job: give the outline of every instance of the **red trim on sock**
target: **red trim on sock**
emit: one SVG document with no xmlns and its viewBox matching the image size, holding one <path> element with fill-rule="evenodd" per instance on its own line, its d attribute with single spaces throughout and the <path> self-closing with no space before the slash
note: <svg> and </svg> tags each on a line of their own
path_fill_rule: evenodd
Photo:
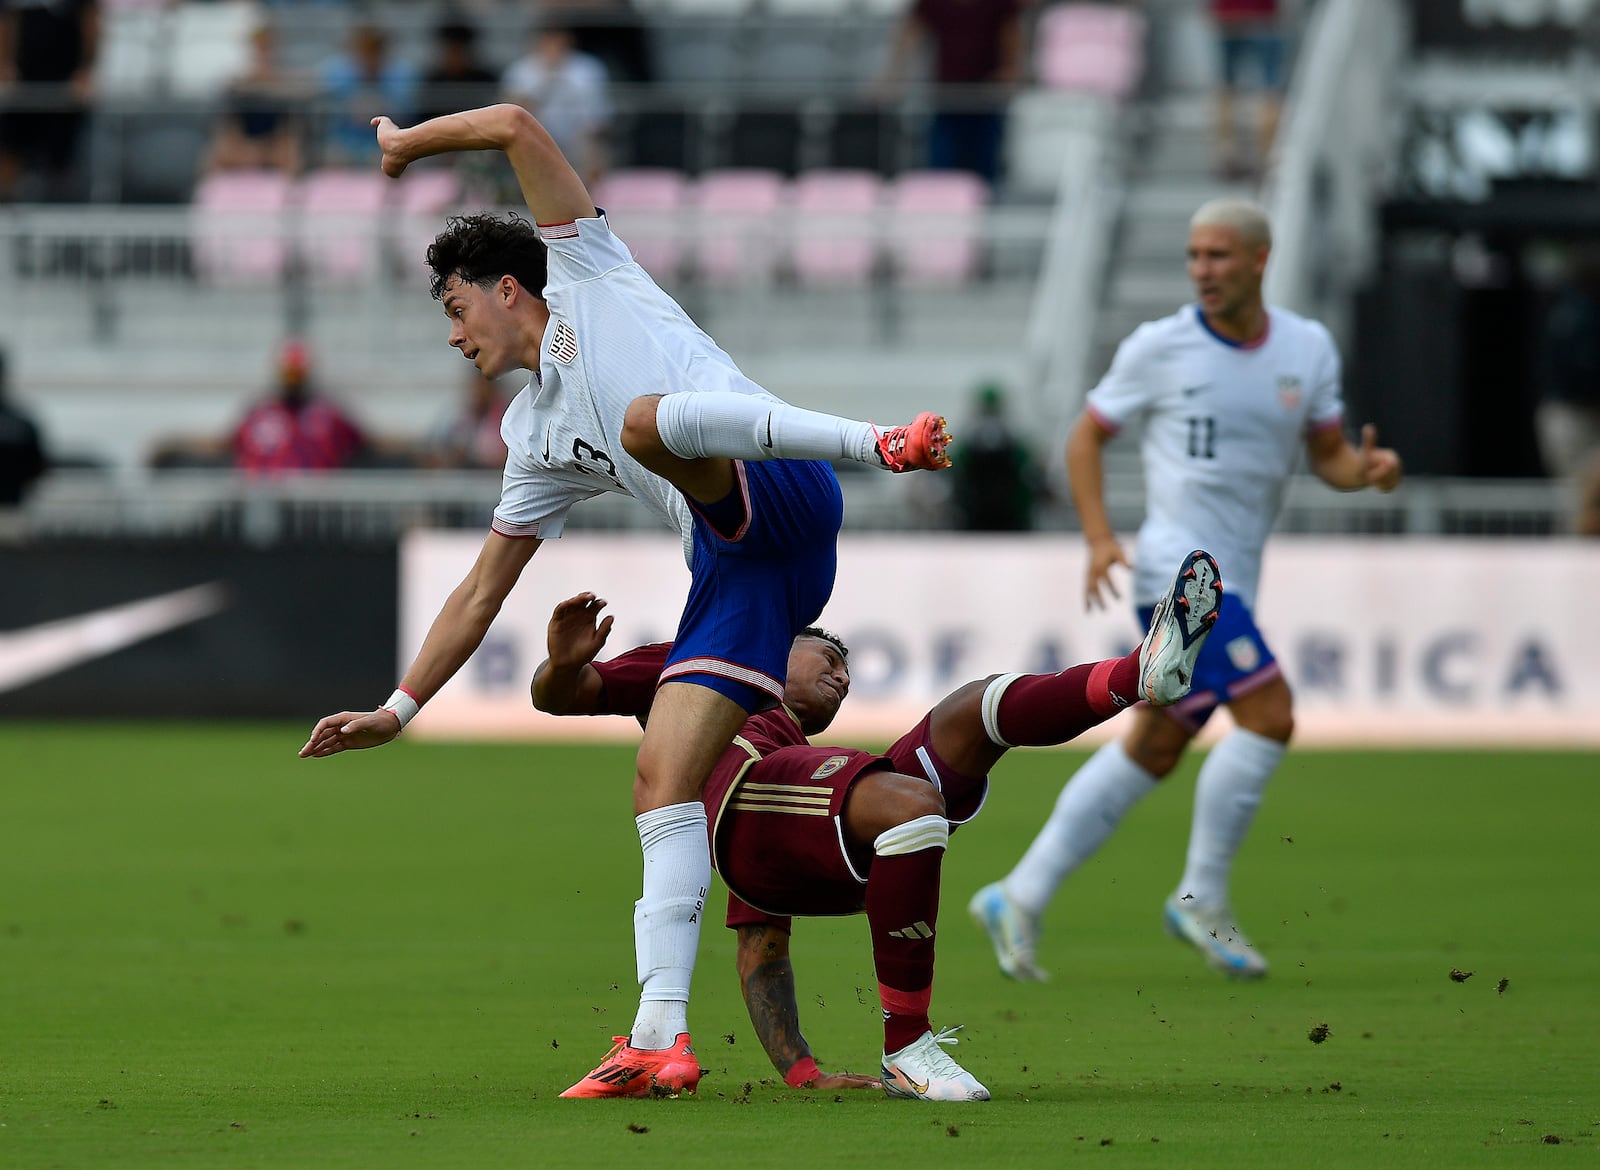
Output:
<svg viewBox="0 0 1600 1170">
<path fill-rule="evenodd" d="M 1094 665 L 1090 672 L 1086 687 L 1086 700 L 1097 715 L 1109 715 L 1118 708 L 1112 697 L 1109 680 L 1119 660 L 1104 660 Z"/>
<path fill-rule="evenodd" d="M 1000 700 L 996 714 L 997 731 L 1005 741 L 1017 746 L 1041 746 L 1061 744 L 1101 723 L 1121 709 L 1110 697 L 1114 694 L 1133 702 L 1137 697 L 1138 651 L 1126 657 L 1072 667 L 1055 674 L 1022 676 L 1012 681 Z"/>
<path fill-rule="evenodd" d="M 880 982 L 879 987 L 880 1002 L 884 1010 L 892 1014 L 905 1015 L 926 1015 L 931 1004 L 931 985 L 918 991 L 902 991 L 888 987 Z"/>
<path fill-rule="evenodd" d="M 928 1012 L 931 1001 L 931 986 L 918 992 L 903 992 L 879 983 L 880 1001 L 884 1010 L 884 1050 L 885 1054 L 898 1052 L 914 1042 L 931 1029 Z"/>
</svg>

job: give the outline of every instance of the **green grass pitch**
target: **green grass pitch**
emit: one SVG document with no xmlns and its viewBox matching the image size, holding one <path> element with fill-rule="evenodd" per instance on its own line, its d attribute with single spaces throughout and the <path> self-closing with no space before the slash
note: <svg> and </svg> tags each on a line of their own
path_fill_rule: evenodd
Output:
<svg viewBox="0 0 1600 1170">
<path fill-rule="evenodd" d="M 1263 983 L 1229 984 L 1160 931 L 1159 905 L 1181 869 L 1194 761 L 1145 804 L 1051 907 L 1041 957 L 1053 982 L 1022 987 L 1000 979 L 963 906 L 973 888 L 1003 871 L 1029 838 L 1079 754 L 1018 751 L 999 769 L 985 815 L 954 838 L 945 873 L 935 1024 L 965 1024 L 955 1055 L 992 1089 L 992 1103 L 953 1106 L 787 1091 L 754 1042 L 732 975 L 732 937 L 714 913 L 703 937 L 691 1017 L 707 1075 L 695 1099 L 576 1103 L 556 1099 L 630 1023 L 635 999 L 630 917 L 640 868 L 630 812 L 631 751 L 622 748 L 402 744 L 314 763 L 295 759 L 304 727 L 0 726 L 0 1166 L 16 1167 L 547 1167 L 621 1165 L 811 1165 L 1319 1167 L 1592 1165 L 1600 1140 L 1600 926 L 1595 838 L 1600 772 L 1592 755 L 1527 753 L 1290 753 L 1235 873 L 1236 909 L 1274 967 Z M 825 1067 L 873 1070 L 881 1037 L 864 919 L 801 922 L 793 940 L 804 1028 Z"/>
</svg>

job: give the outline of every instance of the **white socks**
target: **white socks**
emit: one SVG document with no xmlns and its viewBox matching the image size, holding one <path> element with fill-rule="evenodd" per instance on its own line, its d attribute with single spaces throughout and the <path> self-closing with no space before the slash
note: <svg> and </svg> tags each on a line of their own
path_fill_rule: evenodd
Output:
<svg viewBox="0 0 1600 1170">
<path fill-rule="evenodd" d="M 1003 881 L 1005 894 L 1014 904 L 1038 918 L 1061 883 L 1102 845 L 1134 805 L 1157 787 L 1158 780 L 1129 757 L 1118 740 L 1106 744 L 1072 776 L 1063 789 L 1051 815 L 1021 860 Z"/>
<path fill-rule="evenodd" d="M 687 459 L 714 456 L 750 460 L 781 458 L 816 460 L 845 459 L 882 466 L 877 451 L 877 435 L 872 425 L 791 406 L 774 397 L 713 391 L 669 394 L 657 403 L 656 426 L 661 439 L 670 452 Z"/>
<path fill-rule="evenodd" d="M 644 862 L 642 896 L 635 904 L 635 939 L 639 981 L 642 989 L 639 1011 L 630 1033 L 630 1045 L 643 1049 L 670 1048 L 678 1034 L 687 1031 L 687 1001 L 711 873 L 705 807 L 699 801 L 662 807 L 636 816 Z"/>
<path fill-rule="evenodd" d="M 1186 869 L 1177 891 L 1181 895 L 1191 895 L 1198 904 L 1211 907 L 1227 904 L 1231 866 L 1256 814 L 1266 785 L 1284 755 L 1287 745 L 1238 727 L 1226 735 L 1208 754 L 1198 775 Z"/>
</svg>

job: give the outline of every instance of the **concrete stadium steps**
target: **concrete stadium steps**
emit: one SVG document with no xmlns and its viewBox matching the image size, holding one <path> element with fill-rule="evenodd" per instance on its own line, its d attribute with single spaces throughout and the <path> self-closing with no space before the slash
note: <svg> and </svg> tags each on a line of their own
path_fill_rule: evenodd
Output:
<svg viewBox="0 0 1600 1170">
<path fill-rule="evenodd" d="M 108 289 L 101 309 L 78 290 L 34 285 L 25 305 L 12 305 L 11 376 L 16 398 L 37 415 L 55 451 L 123 466 L 140 464 L 162 437 L 225 432 L 272 380 L 272 354 L 285 331 L 283 294 L 275 290 L 214 290 L 182 282 L 146 282 Z M 1018 407 L 1029 400 L 1021 345 L 1032 289 L 1022 285 L 998 289 L 903 292 L 886 317 L 881 291 L 781 291 L 753 298 L 732 292 L 683 299 L 749 375 L 782 397 L 817 409 L 894 424 L 925 408 L 944 411 L 954 424 L 964 413 L 975 385 L 996 378 L 1011 388 Z M 305 326 L 320 383 L 375 432 L 420 437 L 453 405 L 470 367 L 446 345 L 445 318 L 421 289 L 399 289 L 366 298 L 329 290 L 311 295 Z"/>
</svg>

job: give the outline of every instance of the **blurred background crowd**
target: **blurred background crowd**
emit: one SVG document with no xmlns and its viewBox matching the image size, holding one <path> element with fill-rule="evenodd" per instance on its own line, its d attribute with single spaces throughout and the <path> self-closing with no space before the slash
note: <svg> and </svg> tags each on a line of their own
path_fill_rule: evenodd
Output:
<svg viewBox="0 0 1600 1170">
<path fill-rule="evenodd" d="M 1203 200 L 1232 193 L 1262 200 L 1278 232 L 1268 295 L 1327 321 L 1343 349 L 1350 413 L 1405 453 L 1416 487 L 1383 503 L 1292 496 L 1286 526 L 1336 531 L 1557 533 L 1600 526 L 1600 221 L 1594 136 L 1600 3 L 1349 0 L 565 0 L 559 3 L 403 0 L 0 0 L 0 342 L 9 357 L 0 391 L 0 501 L 38 534 L 185 524 L 206 499 L 234 498 L 300 471 L 376 476 L 421 466 L 442 473 L 398 504 L 347 476 L 325 476 L 318 508 L 392 530 L 418 517 L 479 522 L 493 500 L 500 412 L 518 386 L 483 383 L 450 352 L 420 269 L 421 251 L 450 211 L 517 202 L 511 175 L 496 158 L 475 155 L 389 181 L 379 175 L 369 118 L 383 112 L 402 123 L 503 99 L 533 109 L 580 170 L 638 258 L 755 377 L 794 402 L 893 419 L 912 403 L 945 409 L 968 463 L 945 484 L 854 483 L 851 523 L 871 527 L 1070 528 L 1061 495 L 1060 438 L 1122 335 L 1184 302 L 1183 225 Z M 1114 511 L 1137 516 L 1137 466 L 1112 466 Z M 592 523 L 631 523 L 602 505 Z"/>
</svg>

